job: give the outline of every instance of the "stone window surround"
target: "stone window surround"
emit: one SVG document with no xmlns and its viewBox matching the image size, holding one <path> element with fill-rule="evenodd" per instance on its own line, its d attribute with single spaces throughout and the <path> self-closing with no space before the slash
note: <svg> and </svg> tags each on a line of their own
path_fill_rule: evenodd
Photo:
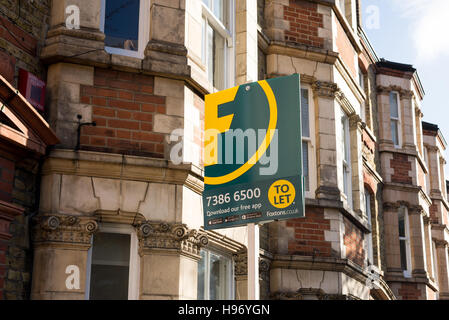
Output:
<svg viewBox="0 0 449 320">
<path fill-rule="evenodd" d="M 98 232 L 111 233 L 126 234 L 130 234 L 130 250 L 129 267 L 128 290 L 128 300 L 137 300 L 139 297 L 140 261 L 140 257 L 138 253 L 138 242 L 137 233 L 135 229 L 130 225 L 106 223 L 100 223 L 99 226 Z M 85 299 L 89 301 L 90 287 L 90 279 L 91 273 L 92 257 L 93 237 L 91 237 L 91 246 L 88 251 L 88 255 L 86 277 L 86 282 Z"/>
<path fill-rule="evenodd" d="M 140 0 L 139 24 L 139 28 L 138 51 L 136 52 L 128 50 L 110 47 L 105 47 L 105 51 L 109 53 L 133 57 L 141 59 L 145 58 L 144 57 L 144 52 L 149 40 L 150 24 L 150 0 Z M 107 0 L 101 0 L 100 21 L 100 31 L 104 32 L 105 19 L 106 3 Z"/>
<path fill-rule="evenodd" d="M 227 268 L 226 273 L 226 279 L 227 295 L 224 299 L 229 300 L 235 300 L 235 289 L 234 270 L 234 266 L 233 255 L 226 251 L 220 250 L 216 246 L 212 245 L 207 245 L 200 251 L 204 251 L 206 253 L 205 258 L 209 260 L 205 263 L 205 270 L 209 272 L 209 275 L 205 276 L 204 289 L 205 287 L 205 293 L 204 300 L 210 300 L 209 294 L 208 290 L 210 290 L 210 282 L 209 284 L 210 276 L 210 253 L 214 254 L 219 255 L 226 259 L 226 264 Z"/>
</svg>

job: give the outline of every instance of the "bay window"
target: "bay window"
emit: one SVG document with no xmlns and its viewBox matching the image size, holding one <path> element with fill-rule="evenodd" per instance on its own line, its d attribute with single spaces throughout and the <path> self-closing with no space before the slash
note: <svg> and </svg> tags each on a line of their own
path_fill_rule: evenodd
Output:
<svg viewBox="0 0 449 320">
<path fill-rule="evenodd" d="M 233 37 L 233 23 L 234 19 L 233 10 L 233 0 L 202 0 L 203 13 L 202 16 L 202 61 L 206 68 L 207 77 L 210 83 L 218 90 L 222 90 L 232 86 L 234 73 L 232 72 L 233 68 L 232 58 L 233 54 L 232 50 L 234 38 Z"/>
<path fill-rule="evenodd" d="M 105 35 L 105 49 L 108 53 L 124 55 L 140 58 L 144 58 L 144 52 L 149 36 L 149 0 L 102 0 L 101 15 L 100 19 L 101 23 L 100 29 Z"/>
</svg>

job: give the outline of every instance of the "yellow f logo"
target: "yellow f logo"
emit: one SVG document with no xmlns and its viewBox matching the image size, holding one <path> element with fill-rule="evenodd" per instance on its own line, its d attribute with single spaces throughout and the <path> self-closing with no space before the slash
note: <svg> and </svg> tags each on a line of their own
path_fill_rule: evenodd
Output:
<svg viewBox="0 0 449 320">
<path fill-rule="evenodd" d="M 236 95 L 239 88 L 238 86 L 212 94 L 206 95 L 205 99 L 205 103 L 207 110 L 205 113 L 205 142 L 204 165 L 207 166 L 218 164 L 218 135 L 227 132 L 230 128 L 234 115 L 229 115 L 222 117 L 218 117 L 218 109 L 219 105 L 234 101 Z"/>
</svg>

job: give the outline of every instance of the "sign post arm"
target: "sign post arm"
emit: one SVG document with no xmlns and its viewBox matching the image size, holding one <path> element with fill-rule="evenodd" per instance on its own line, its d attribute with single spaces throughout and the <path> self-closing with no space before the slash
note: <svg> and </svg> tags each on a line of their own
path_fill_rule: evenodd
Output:
<svg viewBox="0 0 449 320">
<path fill-rule="evenodd" d="M 259 291 L 259 225 L 253 223 L 249 223 L 247 229 L 248 227 L 248 252 L 247 256 L 248 262 L 248 300 L 260 300 Z"/>
</svg>

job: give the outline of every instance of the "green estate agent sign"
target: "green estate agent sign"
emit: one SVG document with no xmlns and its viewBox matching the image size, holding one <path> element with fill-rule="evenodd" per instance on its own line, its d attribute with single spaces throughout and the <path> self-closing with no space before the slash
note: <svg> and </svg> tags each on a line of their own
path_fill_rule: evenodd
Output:
<svg viewBox="0 0 449 320">
<path fill-rule="evenodd" d="M 205 174 L 205 189 L 203 195 L 203 205 L 206 230 L 233 227 L 263 221 L 304 217 L 304 200 L 302 170 L 300 88 L 299 74 L 291 76 L 269 79 L 243 85 L 208 95 L 205 99 L 205 146 L 204 150 Z"/>
</svg>

